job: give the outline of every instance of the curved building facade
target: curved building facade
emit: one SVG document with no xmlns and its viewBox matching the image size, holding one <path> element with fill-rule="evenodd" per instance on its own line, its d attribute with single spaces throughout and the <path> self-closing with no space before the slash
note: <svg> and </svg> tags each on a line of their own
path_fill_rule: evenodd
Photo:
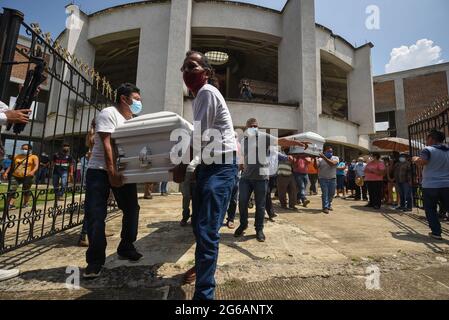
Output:
<svg viewBox="0 0 449 320">
<path fill-rule="evenodd" d="M 243 127 L 249 117 L 256 117 L 265 129 L 278 129 L 281 135 L 310 131 L 319 133 L 331 143 L 347 149 L 339 152 L 363 152 L 369 149 L 369 135 L 374 133 L 375 116 L 371 67 L 371 43 L 356 48 L 347 41 L 315 22 L 315 8 L 313 0 L 289 0 L 281 11 L 236 2 L 205 0 L 162 0 L 137 2 L 110 8 L 88 15 L 80 12 L 81 28 L 65 30 L 59 37 L 59 41 L 78 57 L 92 65 L 115 86 L 126 81 L 136 83 L 141 90 L 146 112 L 172 111 L 192 120 L 191 103 L 192 99 L 184 86 L 180 69 L 187 50 L 194 49 L 210 54 L 216 70 L 221 91 L 227 100 L 236 126 Z M 249 84 L 252 93 L 251 98 L 242 94 L 242 84 Z"/>
</svg>

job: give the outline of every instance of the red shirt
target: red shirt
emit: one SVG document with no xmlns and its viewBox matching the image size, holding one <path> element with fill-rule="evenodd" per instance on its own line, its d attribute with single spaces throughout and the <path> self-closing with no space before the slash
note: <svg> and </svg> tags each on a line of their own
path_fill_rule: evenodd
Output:
<svg viewBox="0 0 449 320">
<path fill-rule="evenodd" d="M 378 162 L 370 161 L 372 162 L 368 163 L 365 169 L 365 181 L 383 181 L 384 175 L 371 172 L 370 170 L 385 170 L 385 166 L 384 163 L 380 161 Z"/>
<path fill-rule="evenodd" d="M 296 173 L 304 174 L 308 174 L 308 166 L 310 162 L 308 159 L 309 158 L 298 158 L 294 160 L 293 171 Z"/>
</svg>

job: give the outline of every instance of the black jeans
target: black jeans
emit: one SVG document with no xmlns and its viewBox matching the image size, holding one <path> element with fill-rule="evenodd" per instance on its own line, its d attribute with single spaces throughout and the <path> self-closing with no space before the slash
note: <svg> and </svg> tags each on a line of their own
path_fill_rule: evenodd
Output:
<svg viewBox="0 0 449 320">
<path fill-rule="evenodd" d="M 86 188 L 85 213 L 87 220 L 87 230 L 89 242 L 89 247 L 86 253 L 86 263 L 96 265 L 104 265 L 106 257 L 106 249 L 107 243 L 105 235 L 105 221 L 107 214 L 107 204 L 111 187 L 109 181 L 107 172 L 103 170 L 88 169 L 86 177 Z M 120 254 L 135 250 L 133 243 L 137 240 L 139 212 L 140 208 L 138 204 L 137 189 L 136 184 L 128 184 L 118 188 L 112 188 L 118 207 L 123 211 L 121 239 L 117 252 Z"/>
<path fill-rule="evenodd" d="M 239 186 L 239 202 L 240 224 L 243 228 L 248 228 L 248 205 L 252 191 L 253 192 L 254 190 L 256 206 L 255 221 L 255 227 L 256 231 L 261 231 L 264 227 L 264 220 L 266 207 L 266 200 L 268 185 L 268 180 L 256 180 L 241 178 Z"/>
<path fill-rule="evenodd" d="M 424 206 L 427 219 L 432 232 L 434 235 L 441 236 L 442 232 L 441 224 L 439 220 L 439 214 L 437 208 L 439 203 L 447 210 L 449 207 L 449 188 L 423 188 L 423 194 Z"/>
<path fill-rule="evenodd" d="M 382 204 L 383 188 L 383 181 L 366 181 L 369 195 L 369 204 L 373 207 L 377 208 L 376 207 L 380 208 Z"/>
<path fill-rule="evenodd" d="M 310 193 L 317 193 L 317 186 L 318 178 L 318 174 L 309 174 L 308 177 L 309 177 L 310 185 Z"/>
</svg>

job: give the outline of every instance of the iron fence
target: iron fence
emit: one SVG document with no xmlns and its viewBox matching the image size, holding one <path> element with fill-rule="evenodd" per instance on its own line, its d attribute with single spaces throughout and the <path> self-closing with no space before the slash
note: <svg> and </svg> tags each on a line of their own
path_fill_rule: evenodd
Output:
<svg viewBox="0 0 449 320">
<path fill-rule="evenodd" d="M 420 115 L 416 120 L 409 125 L 408 130 L 409 134 L 410 154 L 412 157 L 420 155 L 421 150 L 426 144 L 426 139 L 428 134 L 433 128 L 446 133 L 446 143 L 449 143 L 449 97 L 446 97 L 435 102 L 433 106 Z M 413 164 L 412 176 L 413 176 L 414 203 L 416 207 L 423 208 L 423 200 L 421 183 L 422 181 L 422 168 Z"/>
<path fill-rule="evenodd" d="M 33 112 L 30 121 L 22 131 L 14 129 L 10 132 L 4 126 L 1 131 L 2 142 L 12 158 L 12 162 L 9 176 L 0 186 L 0 254 L 10 251 L 38 240 L 79 225 L 83 223 L 85 190 L 84 173 L 86 169 L 86 162 L 81 162 L 87 151 L 85 138 L 90 128 L 91 122 L 102 108 L 111 105 L 111 95 L 107 95 L 95 79 L 91 80 L 59 48 L 34 27 L 25 23 L 21 12 L 6 8 L 0 18 L 0 61 L 2 62 L 0 70 L 0 99 L 8 105 L 8 99 L 26 89 L 27 82 L 22 86 L 13 82 L 11 76 L 20 68 L 26 68 L 26 74 L 37 70 L 40 60 L 44 65 L 45 82 L 41 83 L 39 92 L 34 98 Z M 74 179 L 66 184 L 57 185 L 61 177 L 53 169 L 46 173 L 42 165 L 39 170 L 39 182 L 36 176 L 32 177 L 32 187 L 28 190 L 22 186 L 16 189 L 17 183 L 24 182 L 14 176 L 14 160 L 20 158 L 16 154 L 22 144 L 32 145 L 33 154 L 41 157 L 44 153 L 48 154 L 52 165 L 53 155 L 60 151 L 62 144 L 69 144 L 71 148 L 72 166 L 74 173 Z M 29 175 L 30 156 L 21 156 L 26 158 L 24 176 Z M 109 210 L 116 210 L 115 202 L 110 201 Z M 16 206 L 11 206 L 13 198 Z M 26 197 L 30 199 L 27 207 Z"/>
</svg>

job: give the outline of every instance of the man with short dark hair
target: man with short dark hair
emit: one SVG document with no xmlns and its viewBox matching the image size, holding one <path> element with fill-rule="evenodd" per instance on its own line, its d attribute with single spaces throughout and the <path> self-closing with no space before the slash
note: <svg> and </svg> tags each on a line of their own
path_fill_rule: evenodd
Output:
<svg viewBox="0 0 449 320">
<path fill-rule="evenodd" d="M 62 150 L 54 155 L 52 164 L 53 170 L 53 183 L 56 200 L 63 200 L 64 193 L 68 186 L 68 182 L 73 179 L 73 164 L 74 160 L 70 154 L 70 145 L 64 142 Z"/>
<path fill-rule="evenodd" d="M 280 138 L 280 139 L 265 133 L 258 131 L 259 125 L 256 119 L 252 118 L 248 120 L 246 125 L 247 129 L 243 140 L 242 147 L 244 163 L 242 167 L 243 170 L 239 186 L 239 203 L 240 225 L 235 232 L 235 237 L 239 237 L 243 235 L 248 226 L 248 205 L 251 194 L 254 190 L 256 206 L 255 226 L 256 232 L 256 239 L 260 242 L 265 242 L 266 238 L 263 230 L 266 205 L 266 198 L 268 190 L 269 172 L 269 168 L 268 155 L 270 146 L 279 144 L 282 147 L 299 146 L 307 148 L 307 144 L 297 141 Z M 259 147 L 264 147 L 264 151 L 267 156 L 265 159 L 260 159 L 258 154 L 264 154 L 259 151 Z"/>
<path fill-rule="evenodd" d="M 142 256 L 133 245 L 137 238 L 139 209 L 136 184 L 124 184 L 122 175 L 118 172 L 116 164 L 116 157 L 111 136 L 117 127 L 141 112 L 142 108 L 140 90 L 134 85 L 127 83 L 118 87 L 116 105 L 103 109 L 96 119 L 96 126 L 95 141 L 86 176 L 86 189 L 85 212 L 87 220 L 87 229 L 89 245 L 86 255 L 87 267 L 84 274 L 84 278 L 95 278 L 99 276 L 106 259 L 106 248 L 105 221 L 107 213 L 108 200 L 111 187 L 119 208 L 123 211 L 121 241 L 117 250 L 119 258 L 137 262 Z"/>
<path fill-rule="evenodd" d="M 446 138 L 444 133 L 433 129 L 427 136 L 426 146 L 420 156 L 413 158 L 413 162 L 424 167 L 422 184 L 425 210 L 427 219 L 432 232 L 428 235 L 433 239 L 442 240 L 442 231 L 437 208 L 439 202 L 441 202 L 445 208 L 449 208 L 449 149 L 448 145 L 444 144 Z"/>
</svg>

